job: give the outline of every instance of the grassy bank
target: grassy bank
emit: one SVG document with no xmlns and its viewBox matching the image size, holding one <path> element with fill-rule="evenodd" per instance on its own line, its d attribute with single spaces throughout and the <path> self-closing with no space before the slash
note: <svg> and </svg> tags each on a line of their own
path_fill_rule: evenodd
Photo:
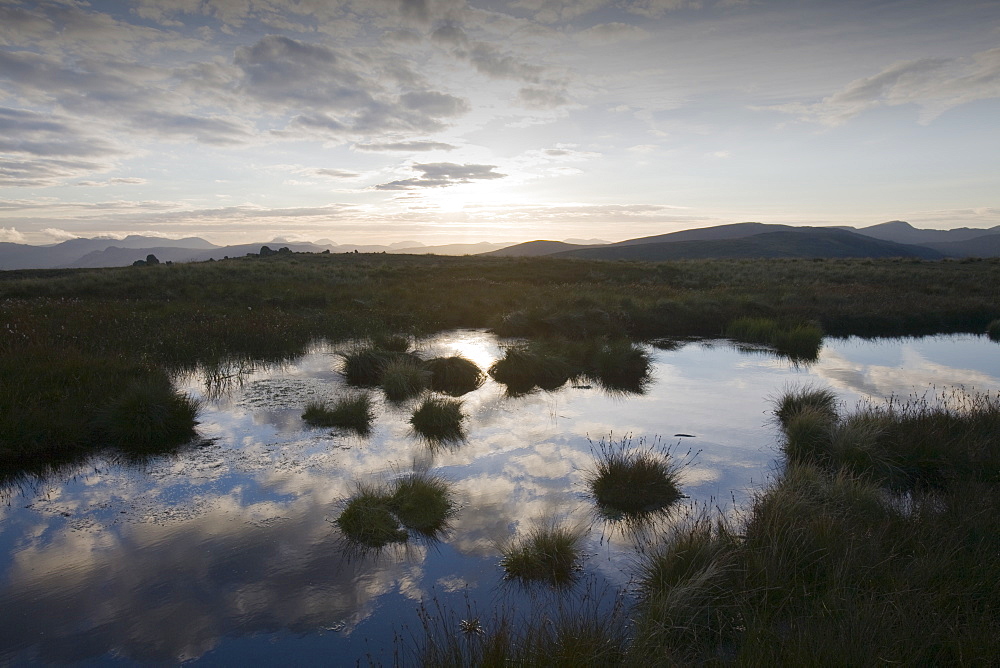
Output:
<svg viewBox="0 0 1000 668">
<path fill-rule="evenodd" d="M 543 258 L 474 258 L 349 254 L 310 255 L 283 254 L 265 258 L 239 258 L 215 262 L 104 269 L 0 272 L 0 361 L 6 382 L 0 404 L 0 460 L 12 464 L 90 448 L 95 441 L 91 425 L 116 390 L 142 376 L 236 360 L 279 361 L 300 355 L 311 340 L 361 337 L 390 342 L 393 332 L 416 336 L 454 327 L 490 327 L 502 335 L 557 339 L 570 358 L 566 377 L 582 374 L 620 391 L 641 392 L 647 364 L 627 341 L 682 335 L 720 336 L 739 318 L 763 318 L 782 323 L 815 323 L 829 334 L 891 335 L 954 331 L 984 332 L 1000 313 L 1000 261 L 824 260 L 689 261 L 664 263 L 613 262 Z M 427 382 L 414 368 L 391 375 L 386 390 L 404 400 Z M 577 368 L 569 344 L 576 340 L 601 353 L 593 368 Z M 382 343 L 378 348 L 405 355 Z"/>
<path fill-rule="evenodd" d="M 705 514 L 690 517 L 637 559 L 638 604 L 631 610 L 631 624 L 591 623 L 602 616 L 595 606 L 574 604 L 571 614 L 556 608 L 543 620 L 513 625 L 501 615 L 470 634 L 458 624 L 425 623 L 426 638 L 413 651 L 424 665 L 499 665 L 515 656 L 517 666 L 563 665 L 565 634 L 572 634 L 574 652 L 565 665 L 594 666 L 787 665 L 993 665 L 1000 650 L 1000 548 L 1000 396 L 954 395 L 935 401 L 892 402 L 839 415 L 821 391 L 810 389 L 778 403 L 775 411 L 786 426 L 785 447 L 794 437 L 794 423 L 802 415 L 823 414 L 826 437 L 794 448 L 783 471 L 768 489 L 759 491 L 737 518 Z M 549 573 L 533 556 L 561 554 L 545 532 L 537 532 L 504 553 L 504 567 L 526 561 L 540 573 Z M 849 444 L 879 453 L 875 467 L 852 455 Z M 923 463 L 918 476 L 908 464 L 916 451 Z M 902 478 L 885 475 L 884 464 L 910 474 Z M 830 450 L 830 440 L 840 438 L 845 448 Z M 858 420 L 878 425 L 857 430 Z M 554 633 L 538 635 L 536 629 L 551 629 Z"/>
</svg>

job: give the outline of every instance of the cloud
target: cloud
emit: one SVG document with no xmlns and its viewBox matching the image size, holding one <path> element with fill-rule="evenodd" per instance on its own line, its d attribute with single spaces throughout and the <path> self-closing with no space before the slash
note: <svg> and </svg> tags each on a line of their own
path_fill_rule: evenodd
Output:
<svg viewBox="0 0 1000 668">
<path fill-rule="evenodd" d="M 874 75 L 855 80 L 840 90 L 816 103 L 799 103 L 771 106 L 766 108 L 796 115 L 804 120 L 837 126 L 871 109 L 911 104 L 921 107 L 920 122 L 928 123 L 947 110 L 972 101 L 1000 98 L 1000 47 L 976 53 L 968 58 L 931 58 L 897 62 Z"/>
<path fill-rule="evenodd" d="M 420 177 L 394 181 L 374 186 L 378 190 L 409 190 L 417 188 L 445 187 L 458 184 L 470 183 L 475 180 L 489 180 L 507 177 L 506 174 L 495 172 L 496 165 L 467 164 L 461 165 L 454 163 L 426 163 L 413 165 L 414 169 L 422 173 Z"/>
<path fill-rule="evenodd" d="M 576 38 L 582 42 L 601 45 L 612 44 L 628 41 L 634 41 L 648 38 L 651 34 L 646 30 L 640 27 L 619 22 L 613 22 L 595 25 L 576 34 Z"/>
<path fill-rule="evenodd" d="M 72 239 L 79 238 L 79 236 L 68 231 L 56 228 L 46 228 L 39 231 L 44 235 L 48 236 L 58 241 L 64 241 Z"/>
<path fill-rule="evenodd" d="M 351 179 L 359 177 L 359 173 L 346 170 L 327 168 L 320 168 L 311 170 L 311 174 L 339 179 Z"/>
<path fill-rule="evenodd" d="M 669 12 L 686 8 L 698 8 L 702 6 L 701 0 L 629 0 L 621 4 L 628 11 L 649 18 L 661 18 Z"/>
<path fill-rule="evenodd" d="M 115 185 L 139 185 L 147 183 L 146 179 L 135 177 L 117 177 L 102 181 L 80 181 L 72 184 L 76 186 L 95 187 L 105 187 Z"/>
<path fill-rule="evenodd" d="M 407 91 L 397 95 L 380 84 L 379 72 L 408 85 L 423 83 L 405 64 L 392 60 L 379 66 L 332 47 L 299 41 L 283 36 L 269 35 L 251 46 L 237 48 L 234 63 L 241 73 L 238 87 L 244 94 L 278 112 L 297 112 L 286 129 L 275 134 L 282 136 L 301 132 L 331 139 L 396 132 L 432 132 L 444 128 L 442 119 L 458 117 L 470 110 L 467 100 L 444 92 L 428 89 Z"/>
<path fill-rule="evenodd" d="M 379 143 L 362 143 L 354 144 L 353 148 L 363 151 L 386 151 L 413 152 L 432 151 L 437 150 L 450 151 L 458 148 L 453 145 L 441 142 L 416 140 L 414 141 Z"/>
<path fill-rule="evenodd" d="M 565 105 L 570 102 L 564 90 L 536 87 L 524 87 L 519 90 L 518 97 L 521 103 L 526 107 L 532 109 L 551 109 Z"/>
<path fill-rule="evenodd" d="M 24 236 L 13 227 L 9 228 L 0 227 L 0 242 L 20 243 L 24 240 Z"/>
</svg>

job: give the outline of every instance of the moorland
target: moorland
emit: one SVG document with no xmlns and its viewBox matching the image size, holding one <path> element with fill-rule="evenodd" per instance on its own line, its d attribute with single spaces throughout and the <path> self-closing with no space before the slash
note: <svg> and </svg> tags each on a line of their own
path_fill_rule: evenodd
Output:
<svg viewBox="0 0 1000 668">
<path fill-rule="evenodd" d="M 904 336 L 949 332 L 984 333 L 1000 319 L 1000 259 L 747 259 L 652 262 L 550 257 L 455 257 L 352 253 L 288 253 L 205 262 L 96 269 L 0 271 L 0 466 L 6 479 L 35 475 L 109 447 L 128 453 L 167 452 L 193 438 L 197 407 L 171 391 L 171 376 L 178 371 L 280 361 L 298 356 L 315 340 L 373 339 L 471 327 L 536 341 L 661 341 L 673 338 L 727 336 L 781 347 L 782 336 L 814 341 L 787 354 L 807 362 L 819 336 Z M 624 624 L 582 617 L 520 631 L 507 626 L 477 634 L 477 642 L 430 642 L 418 657 L 432 664 L 612 665 L 641 659 L 664 664 L 709 663 L 833 662 L 978 663 L 994 658 L 1000 629 L 1000 527 L 996 526 L 1000 485 L 1000 404 L 992 397 L 967 398 L 946 406 L 907 406 L 847 415 L 815 397 L 792 396 L 781 414 L 787 468 L 775 485 L 759 495 L 737 520 L 704 516 L 668 536 L 662 551 L 641 560 L 641 604 Z"/>
</svg>

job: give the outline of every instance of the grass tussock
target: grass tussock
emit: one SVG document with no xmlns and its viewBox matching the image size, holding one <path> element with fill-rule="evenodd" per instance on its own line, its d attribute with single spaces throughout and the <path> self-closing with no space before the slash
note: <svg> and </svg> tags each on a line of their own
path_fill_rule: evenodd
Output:
<svg viewBox="0 0 1000 668">
<path fill-rule="evenodd" d="M 582 532 L 578 529 L 552 523 L 535 525 L 526 533 L 501 546 L 502 559 L 500 563 L 508 578 L 524 582 L 542 582 L 555 586 L 564 586 L 574 581 L 575 569 L 581 556 L 580 547 Z"/>
<path fill-rule="evenodd" d="M 995 320 L 991 321 L 987 327 L 986 332 L 989 338 L 994 341 L 1000 341 L 1000 318 Z"/>
<path fill-rule="evenodd" d="M 367 393 L 359 393 L 338 398 L 331 406 L 321 402 L 313 402 L 307 405 L 302 415 L 302 420 L 312 427 L 329 427 L 350 430 L 354 431 L 363 436 L 369 434 L 374 416 L 371 398 Z"/>
<path fill-rule="evenodd" d="M 410 422 L 417 434 L 432 442 L 444 443 L 462 441 L 466 435 L 462 424 L 465 417 L 462 411 L 462 402 L 459 400 L 435 397 L 426 397 L 411 417 Z"/>
<path fill-rule="evenodd" d="M 410 536 L 407 529 L 424 538 L 438 538 L 447 528 L 448 522 L 455 512 L 454 496 L 450 484 L 440 477 L 417 473 L 395 480 L 391 486 L 358 484 L 356 493 L 348 500 L 336 523 L 348 541 L 354 546 L 377 550 L 390 544 L 407 542 Z"/>
<path fill-rule="evenodd" d="M 425 370 L 423 364 L 420 360 L 407 356 L 399 356 L 389 360 L 382 369 L 381 386 L 386 396 L 390 401 L 397 402 L 405 401 L 418 395 L 428 387 L 430 380 L 430 373 Z"/>
<path fill-rule="evenodd" d="M 199 405 L 189 397 L 175 391 L 168 380 L 161 376 L 153 375 L 132 383 L 97 413 L 97 431 L 106 442 L 124 450 L 169 448 L 189 442 L 196 437 L 195 427 Z"/>
<path fill-rule="evenodd" d="M 556 349 L 552 342 L 533 342 L 528 344 L 513 346 L 506 349 L 502 358 L 493 363 L 488 372 L 494 380 L 506 386 L 508 394 L 515 396 L 528 393 L 537 388 L 550 391 L 560 388 L 574 375 L 574 370 L 563 351 Z"/>
<path fill-rule="evenodd" d="M 668 449 L 656 442 L 647 446 L 641 441 L 633 447 L 630 439 L 624 439 L 617 443 L 603 440 L 598 444 L 593 468 L 585 473 L 585 479 L 590 493 L 602 515 L 614 519 L 644 516 L 668 508 L 682 497 L 679 486 L 680 466 L 673 459 Z"/>
<path fill-rule="evenodd" d="M 761 317 L 741 317 L 729 323 L 726 327 L 725 332 L 727 337 L 744 342 L 771 346 L 779 353 L 797 361 L 815 361 L 818 357 L 823 337 L 823 329 L 817 323 L 784 323 L 771 318 Z"/>
<path fill-rule="evenodd" d="M 813 663 L 817 656 L 834 657 L 845 665 L 868 665 L 873 661 L 904 665 L 990 664 L 998 653 L 995 630 L 1000 622 L 1000 556 L 996 538 L 1000 533 L 1000 481 L 995 464 L 1000 454 L 997 396 L 957 395 L 931 402 L 915 400 L 862 407 L 848 415 L 823 422 L 827 434 L 823 457 L 791 458 L 780 478 L 769 488 L 758 492 L 747 509 L 736 519 L 705 519 L 680 528 L 664 547 L 646 556 L 640 574 L 641 601 L 631 659 L 685 665 L 720 662 L 747 665 L 797 665 Z M 816 411 L 809 407 L 788 422 L 792 425 Z M 888 461 L 890 468 L 881 469 L 871 461 Z"/>
<path fill-rule="evenodd" d="M 343 510 L 336 520 L 336 524 L 351 543 L 371 549 L 380 549 L 391 543 L 406 542 L 407 534 L 392 511 L 392 494 L 384 488 L 359 484 L 357 491 L 347 502 Z"/>
<path fill-rule="evenodd" d="M 462 668 L 469 666 L 505 666 L 587 668 L 628 665 L 629 643 L 626 608 L 621 596 L 593 595 L 589 587 L 582 595 L 561 595 L 551 608 L 533 610 L 522 619 L 503 607 L 484 616 L 469 603 L 461 614 L 443 609 L 437 601 L 421 604 L 419 611 L 423 636 L 406 648 L 417 665 Z"/>
<path fill-rule="evenodd" d="M 790 420 L 805 410 L 809 409 L 827 417 L 828 421 L 834 421 L 837 416 L 837 399 L 835 393 L 827 388 L 808 386 L 788 389 L 778 398 L 774 402 L 775 407 L 774 414 L 782 426 L 787 426 Z"/>
<path fill-rule="evenodd" d="M 451 487 L 444 479 L 423 473 L 415 473 L 396 481 L 390 501 L 390 506 L 398 519 L 404 526 L 424 536 L 438 536 L 446 529 L 448 521 L 455 512 L 455 504 Z"/>
<path fill-rule="evenodd" d="M 461 356 L 434 358 L 425 362 L 424 367 L 430 374 L 430 388 L 435 391 L 457 397 L 473 391 L 479 388 L 485 380 L 484 374 L 475 363 Z"/>
</svg>

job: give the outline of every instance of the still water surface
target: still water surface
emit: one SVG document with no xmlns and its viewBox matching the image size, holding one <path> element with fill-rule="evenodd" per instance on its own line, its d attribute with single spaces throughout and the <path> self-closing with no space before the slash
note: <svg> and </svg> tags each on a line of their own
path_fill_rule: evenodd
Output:
<svg viewBox="0 0 1000 668">
<path fill-rule="evenodd" d="M 981 336 L 959 335 L 893 340 L 827 339 L 816 363 L 798 366 L 764 352 L 740 350 L 726 341 L 691 341 L 671 350 L 652 348 L 653 381 L 644 395 L 610 395 L 595 387 L 577 386 L 510 399 L 492 380 L 463 398 L 468 439 L 453 447 L 430 447 L 411 432 L 408 420 L 416 402 L 395 405 L 376 400 L 377 418 L 369 437 L 306 428 L 299 416 L 308 401 L 334 398 L 344 391 L 336 346 L 319 345 L 291 364 L 248 369 L 225 380 L 199 373 L 178 379 L 181 389 L 203 400 L 199 429 L 205 443 L 140 465 L 98 459 L 47 480 L 2 491 L 0 510 L 0 611 L 0 664 L 42 663 L 113 664 L 149 663 L 351 665 L 357 660 L 392 663 L 395 652 L 420 631 L 416 610 L 421 600 L 464 612 L 470 604 L 480 612 L 529 606 L 541 597 L 503 582 L 497 545 L 540 521 L 561 520 L 587 529 L 582 584 L 591 592 L 627 590 L 635 562 L 635 535 L 600 520 L 587 497 L 582 475 L 593 463 L 593 444 L 603 440 L 660 443 L 688 461 L 681 476 L 685 507 L 733 507 L 766 482 L 780 464 L 769 402 L 787 387 L 807 383 L 833 388 L 848 409 L 862 399 L 927 393 L 955 387 L 985 391 L 1000 390 L 1000 347 Z M 434 473 L 453 483 L 460 507 L 443 541 L 414 541 L 371 555 L 350 550 L 334 521 L 358 482 L 387 481 L 414 471 Z M 461 354 L 485 369 L 502 354 L 502 342 L 484 331 L 455 331 L 419 343 L 423 357 Z"/>
</svg>

